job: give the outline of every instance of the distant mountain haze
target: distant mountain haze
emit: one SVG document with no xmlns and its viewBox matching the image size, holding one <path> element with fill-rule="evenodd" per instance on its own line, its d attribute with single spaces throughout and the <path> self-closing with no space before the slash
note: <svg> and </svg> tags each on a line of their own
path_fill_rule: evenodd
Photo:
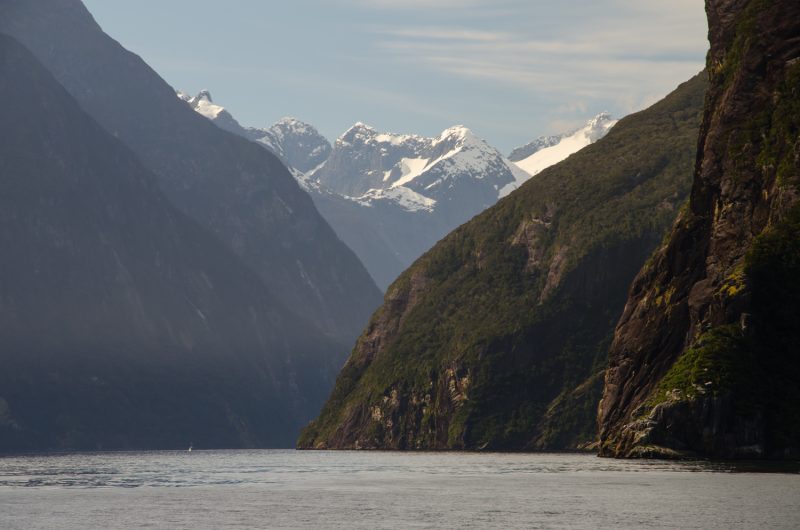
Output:
<svg viewBox="0 0 800 530">
<path fill-rule="evenodd" d="M 466 127 L 453 126 L 434 139 L 411 134 L 383 133 L 363 123 L 357 123 L 337 138 L 332 146 L 313 126 L 292 118 L 284 118 L 268 129 L 244 128 L 220 103 L 214 103 L 208 90 L 194 96 L 178 93 L 193 109 L 223 128 L 255 141 L 274 153 L 289 166 L 299 183 L 311 196 L 319 210 L 344 242 L 355 251 L 379 286 L 384 289 L 406 268 L 449 232 L 513 191 L 532 176 L 603 137 L 616 122 L 606 113 L 598 115 L 577 131 L 538 139 L 512 152 L 512 157 L 524 153 L 513 163 Z"/>
</svg>

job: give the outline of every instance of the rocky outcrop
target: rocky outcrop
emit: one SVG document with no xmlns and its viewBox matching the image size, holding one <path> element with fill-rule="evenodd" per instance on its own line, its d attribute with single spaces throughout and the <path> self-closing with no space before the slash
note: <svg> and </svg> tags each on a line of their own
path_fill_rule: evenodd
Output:
<svg viewBox="0 0 800 530">
<path fill-rule="evenodd" d="M 594 442 L 596 409 L 607 347 L 624 304 L 627 286 L 675 219 L 676 211 L 688 195 L 705 86 L 704 78 L 697 76 L 650 109 L 621 120 L 606 137 L 536 176 L 503 200 L 453 232 L 411 266 L 389 288 L 383 305 L 374 315 L 339 376 L 335 389 L 319 417 L 304 430 L 297 445 L 302 448 L 466 449 L 477 450 L 574 449 Z"/>
<path fill-rule="evenodd" d="M 798 282 L 798 180 L 800 172 L 800 4 L 794 1 L 706 0 L 711 48 L 707 59 L 710 82 L 689 207 L 682 212 L 669 237 L 636 278 L 614 338 L 599 411 L 600 453 L 609 456 L 671 456 L 689 454 L 717 457 L 778 457 L 796 454 L 800 439 L 797 419 L 800 402 L 796 384 L 800 381 L 799 342 L 793 321 L 797 316 Z"/>
</svg>

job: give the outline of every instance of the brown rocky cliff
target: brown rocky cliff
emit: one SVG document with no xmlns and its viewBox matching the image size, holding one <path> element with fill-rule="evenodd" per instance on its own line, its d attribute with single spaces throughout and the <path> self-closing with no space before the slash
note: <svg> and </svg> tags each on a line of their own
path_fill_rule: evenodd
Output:
<svg viewBox="0 0 800 530">
<path fill-rule="evenodd" d="M 611 348 L 603 398 L 598 413 L 601 454 L 608 456 L 635 456 L 697 454 L 719 457 L 781 456 L 792 450 L 786 438 L 774 439 L 775 417 L 765 405 L 771 398 L 757 387 L 772 384 L 755 378 L 751 365 L 768 374 L 796 362 L 795 353 L 783 360 L 771 349 L 776 365 L 767 367 L 758 333 L 764 335 L 771 320 L 754 305 L 752 275 L 749 270 L 754 243 L 783 224 L 797 201 L 800 108 L 800 1 L 706 0 L 711 48 L 708 57 L 710 83 L 689 207 L 679 217 L 666 244 L 659 249 L 634 282 Z M 753 379 L 743 383 L 747 370 Z M 759 323 L 754 333 L 750 328 L 754 321 Z M 749 402 L 743 395 L 756 396 Z"/>
<path fill-rule="evenodd" d="M 626 300 L 626 288 L 676 218 L 677 209 L 688 197 L 706 86 L 705 75 L 697 75 L 648 109 L 624 118 L 603 139 L 538 175 L 499 203 L 448 235 L 399 277 L 357 343 L 319 417 L 302 432 L 297 447 L 320 449 L 459 449 L 482 450 L 572 449 L 596 440 L 595 419 L 607 349 Z"/>
</svg>

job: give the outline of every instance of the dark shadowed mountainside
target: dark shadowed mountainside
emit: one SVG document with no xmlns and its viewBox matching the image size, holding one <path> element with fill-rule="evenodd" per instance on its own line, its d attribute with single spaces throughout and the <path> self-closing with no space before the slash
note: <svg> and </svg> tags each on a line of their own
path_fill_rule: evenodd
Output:
<svg viewBox="0 0 800 530">
<path fill-rule="evenodd" d="M 158 188 L 156 178 L 128 149 L 96 123 L 21 44 L 0 33 L 0 100 L 8 102 L 0 121 L 0 401 L 0 451 L 186 448 L 193 442 L 196 447 L 241 447 L 290 446 L 301 426 L 318 411 L 337 367 L 330 352 L 340 347 L 283 306 L 252 271 L 212 235 L 174 208 Z"/>
<path fill-rule="evenodd" d="M 0 31 L 12 35 L 29 48 L 90 115 L 135 152 L 148 169 L 156 173 L 159 185 L 169 200 L 221 240 L 255 271 L 283 304 L 316 324 L 322 331 L 347 343 L 355 339 L 380 301 L 380 292 L 354 253 L 343 244 L 319 214 L 308 195 L 301 190 L 283 164 L 276 157 L 248 141 L 213 125 L 176 97 L 174 90 L 139 58 L 105 35 L 79 0 L 5 0 L 0 3 Z"/>
<path fill-rule="evenodd" d="M 800 384 L 800 207 L 797 200 L 800 168 L 800 4 L 795 0 L 706 0 L 711 48 L 708 58 L 710 82 L 690 203 L 676 222 L 668 239 L 638 275 L 615 335 L 599 415 L 601 454 L 611 456 L 704 456 L 718 458 L 797 458 L 800 453 Z"/>
<path fill-rule="evenodd" d="M 505 199 L 448 235 L 402 274 L 388 290 L 384 302 L 357 343 L 321 415 L 304 430 L 297 445 L 302 448 L 477 449 L 519 450 L 575 448 L 594 441 L 596 412 L 608 347 L 631 280 L 672 223 L 688 194 L 707 76 L 702 73 L 650 108 L 621 120 L 603 139 L 534 177 Z"/>
</svg>

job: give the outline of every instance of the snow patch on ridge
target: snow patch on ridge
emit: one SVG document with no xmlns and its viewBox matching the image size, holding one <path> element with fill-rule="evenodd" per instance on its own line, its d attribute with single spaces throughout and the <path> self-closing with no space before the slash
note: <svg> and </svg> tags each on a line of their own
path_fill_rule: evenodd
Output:
<svg viewBox="0 0 800 530">
<path fill-rule="evenodd" d="M 534 176 L 546 168 L 562 161 L 572 154 L 602 138 L 617 122 L 607 113 L 602 113 L 591 120 L 582 128 L 562 138 L 557 144 L 541 149 L 530 156 L 514 163 L 521 169 L 532 176 Z"/>
<path fill-rule="evenodd" d="M 435 200 L 424 196 L 404 186 L 398 186 L 386 189 L 375 189 L 371 190 L 362 196 L 354 200 L 360 204 L 369 207 L 373 206 L 372 201 L 387 200 L 394 202 L 404 209 L 411 212 L 424 211 L 432 212 L 436 204 Z"/>
<path fill-rule="evenodd" d="M 391 188 L 399 187 L 412 181 L 424 172 L 425 169 L 430 165 L 428 159 L 422 158 L 402 158 L 398 165 L 402 174 L 400 178 L 391 185 Z M 392 170 L 385 173 L 384 181 L 387 181 L 391 177 Z"/>
<path fill-rule="evenodd" d="M 224 107 L 214 104 L 210 92 L 207 90 L 203 90 L 196 96 L 192 96 L 180 91 L 175 91 L 178 97 L 189 104 L 196 112 L 211 120 L 215 120 L 225 109 Z"/>
<path fill-rule="evenodd" d="M 499 190 L 499 198 L 505 197 L 520 186 L 531 177 L 536 175 L 545 169 L 562 161 L 578 151 L 604 137 L 617 122 L 610 114 L 603 112 L 587 122 L 585 126 L 573 132 L 558 136 L 541 137 L 527 145 L 516 150 L 515 153 L 529 148 L 535 151 L 524 159 L 511 162 L 507 162 L 513 173 L 515 181 L 508 184 Z"/>
<path fill-rule="evenodd" d="M 517 189 L 533 176 L 522 169 L 516 164 L 507 160 L 506 159 L 506 164 L 509 168 L 515 180 L 501 188 L 498 193 L 498 199 L 505 197 Z"/>
</svg>

